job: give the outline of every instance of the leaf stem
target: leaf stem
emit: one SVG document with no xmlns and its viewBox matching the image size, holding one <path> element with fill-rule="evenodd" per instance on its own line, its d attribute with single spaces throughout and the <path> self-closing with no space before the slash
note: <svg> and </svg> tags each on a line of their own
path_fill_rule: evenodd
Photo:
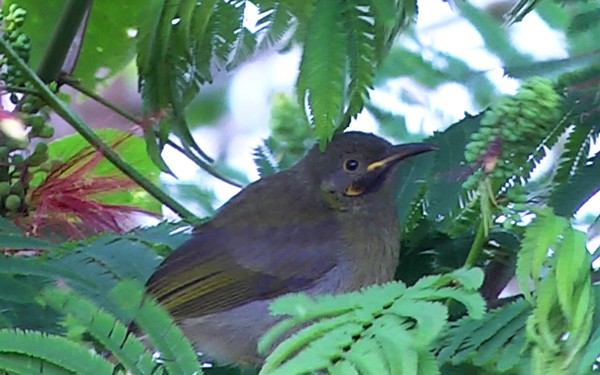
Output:
<svg viewBox="0 0 600 375">
<path fill-rule="evenodd" d="M 0 85 L 0 92 L 6 93 L 15 92 L 26 94 L 34 95 L 38 95 L 38 91 L 29 88 L 11 85 Z"/>
<path fill-rule="evenodd" d="M 169 139 L 167 139 L 167 145 L 184 155 L 194 162 L 211 175 L 216 178 L 235 187 L 241 188 L 245 185 L 224 175 L 211 165 L 200 158 L 192 152 Z M 66 84 L 97 102 L 101 104 L 130 121 L 138 125 L 142 126 L 142 121 L 138 118 L 115 104 L 107 100 L 96 93 L 88 89 L 73 81 L 65 81 Z"/>
<path fill-rule="evenodd" d="M 27 64 L 21 59 L 10 45 L 4 39 L 0 38 L 0 48 L 6 57 L 15 64 L 43 100 L 54 109 L 54 111 L 64 119 L 95 148 L 101 152 L 113 165 L 134 181 L 160 202 L 172 210 L 186 221 L 193 223 L 198 221 L 197 217 L 183 206 L 155 185 L 138 171 L 128 164 L 107 144 L 75 113 L 62 102 Z"/>
<path fill-rule="evenodd" d="M 478 229 L 474 240 L 470 249 L 466 260 L 465 261 L 465 267 L 469 268 L 473 267 L 479 258 L 482 252 L 484 243 L 486 238 L 485 231 L 486 227 L 485 222 L 486 218 L 482 218 L 479 223 Z"/>
<path fill-rule="evenodd" d="M 57 80 L 70 50 L 73 46 L 73 42 L 82 23 L 86 19 L 86 15 L 92 5 L 92 0 L 68 0 L 65 5 L 50 41 L 41 60 L 37 73 L 40 79 L 46 83 L 52 82 Z M 75 47 L 80 49 L 80 45 Z"/>
</svg>

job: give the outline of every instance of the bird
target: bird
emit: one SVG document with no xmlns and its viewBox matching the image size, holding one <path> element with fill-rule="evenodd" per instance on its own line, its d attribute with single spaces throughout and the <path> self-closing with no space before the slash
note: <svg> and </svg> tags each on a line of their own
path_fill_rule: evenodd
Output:
<svg viewBox="0 0 600 375">
<path fill-rule="evenodd" d="M 392 144 L 385 139 L 369 133 L 352 131 L 334 135 L 324 152 L 317 144 L 292 167 L 260 179 L 246 187 L 221 207 L 210 220 L 195 228 L 190 239 L 166 257 L 147 282 L 147 289 L 171 315 L 197 349 L 219 363 L 258 367 L 264 362 L 266 353 L 257 353 L 257 340 L 282 318 L 269 315 L 269 305 L 275 298 L 289 293 L 304 292 L 310 295 L 343 293 L 392 280 L 399 260 L 400 242 L 392 175 L 401 161 L 412 156 L 434 150 L 434 146 L 424 143 Z"/>
</svg>

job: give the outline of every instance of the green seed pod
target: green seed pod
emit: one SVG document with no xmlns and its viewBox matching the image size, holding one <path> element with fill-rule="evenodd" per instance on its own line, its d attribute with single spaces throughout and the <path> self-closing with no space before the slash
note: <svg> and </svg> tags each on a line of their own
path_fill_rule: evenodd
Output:
<svg viewBox="0 0 600 375">
<path fill-rule="evenodd" d="M 4 204 L 7 210 L 14 212 L 15 212 L 21 207 L 22 201 L 21 197 L 17 195 L 13 194 L 6 196 L 6 198 Z"/>
<path fill-rule="evenodd" d="M 36 154 L 47 154 L 48 152 L 48 147 L 47 143 L 43 142 L 40 142 L 35 145 L 34 152 Z"/>
<path fill-rule="evenodd" d="M 537 93 L 533 90 L 525 86 L 523 86 L 518 92 L 516 96 L 517 100 L 524 101 L 537 102 L 538 98 L 538 97 Z"/>
<path fill-rule="evenodd" d="M 481 129 L 480 130 L 480 131 L 486 142 L 488 143 L 493 141 L 499 133 L 499 128 L 494 128 L 486 127 Z"/>
<path fill-rule="evenodd" d="M 532 106 L 528 107 L 524 107 L 520 110 L 524 118 L 531 119 L 535 119 L 544 114 L 539 112 L 537 107 L 535 106 Z"/>
<path fill-rule="evenodd" d="M 23 165 L 25 158 L 20 154 L 13 154 L 11 158 L 10 163 L 16 167 L 19 167 Z"/>
<path fill-rule="evenodd" d="M 16 45 L 23 46 L 30 44 L 30 39 L 26 34 L 22 33 L 19 33 L 21 34 L 17 36 L 16 41 Z"/>
<path fill-rule="evenodd" d="M 496 111 L 492 110 L 487 110 L 484 115 L 480 122 L 481 127 L 482 126 L 492 126 L 496 125 L 499 120 L 500 116 L 499 115 Z"/>
<path fill-rule="evenodd" d="M 36 167 L 48 160 L 48 154 L 46 153 L 33 153 L 28 157 L 26 161 L 28 165 L 32 167 Z"/>
<path fill-rule="evenodd" d="M 28 102 L 26 102 L 22 104 L 21 108 L 21 112 L 24 113 L 33 113 L 34 109 L 32 104 Z"/>
<path fill-rule="evenodd" d="M 11 189 L 10 183 L 6 181 L 2 181 L 1 183 L 0 181 L 0 197 L 2 197 L 7 196 L 10 192 L 10 187 Z"/>
<path fill-rule="evenodd" d="M 511 98 L 507 97 L 502 99 L 498 105 L 498 108 L 493 110 L 496 111 L 497 109 L 500 119 L 500 121 L 504 121 L 503 117 L 510 116 L 515 117 L 513 116 L 518 115 L 520 108 L 519 110 L 518 102 Z"/>
<path fill-rule="evenodd" d="M 43 128 L 46 123 L 44 116 L 36 115 L 34 115 L 29 117 L 26 121 L 32 128 L 32 132 L 33 131 L 37 134 Z"/>
<path fill-rule="evenodd" d="M 28 141 L 24 141 L 12 138 L 7 138 L 9 139 L 5 139 L 5 146 L 7 146 L 11 151 L 16 150 L 23 150 L 27 148 L 28 146 Z"/>
<path fill-rule="evenodd" d="M 44 138 L 50 138 L 54 136 L 55 130 L 51 125 L 47 124 L 45 124 L 39 132 L 39 137 Z"/>
<path fill-rule="evenodd" d="M 513 228 L 514 224 L 512 220 L 508 219 L 502 223 L 502 227 L 506 230 L 511 230 Z"/>
<path fill-rule="evenodd" d="M 24 196 L 25 190 L 25 189 L 22 182 L 19 180 L 14 183 L 13 184 L 10 189 L 11 193 L 16 195 L 23 196 Z"/>
</svg>

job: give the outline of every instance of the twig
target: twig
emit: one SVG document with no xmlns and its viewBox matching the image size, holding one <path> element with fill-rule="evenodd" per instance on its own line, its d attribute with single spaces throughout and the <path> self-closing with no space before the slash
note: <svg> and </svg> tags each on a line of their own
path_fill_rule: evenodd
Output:
<svg viewBox="0 0 600 375">
<path fill-rule="evenodd" d="M 107 144 L 75 113 L 62 102 L 38 76 L 18 55 L 5 39 L 0 38 L 0 48 L 3 52 L 5 56 L 13 62 L 23 74 L 26 79 L 30 82 L 33 88 L 37 90 L 39 95 L 46 103 L 52 107 L 54 111 L 64 119 L 85 139 L 95 148 L 101 152 L 113 165 L 134 181 L 147 192 L 188 222 L 197 222 L 198 218 L 183 206 L 160 189 L 144 176 L 127 163 Z"/>
<path fill-rule="evenodd" d="M 184 155 L 198 165 L 208 173 L 214 177 L 235 187 L 241 188 L 245 185 L 226 176 L 225 176 L 215 169 L 213 166 L 201 159 L 191 151 L 185 148 L 180 146 L 171 140 L 167 139 L 167 145 Z M 69 86 L 108 108 L 130 121 L 141 126 L 142 122 L 140 119 L 94 92 L 73 81 L 67 81 L 64 82 Z"/>
<path fill-rule="evenodd" d="M 92 0 L 68 0 L 64 7 L 51 39 L 47 47 L 37 70 L 38 77 L 45 83 L 49 83 L 57 80 L 67 57 L 74 40 L 92 5 Z"/>
<path fill-rule="evenodd" d="M 470 249 L 466 260 L 464 265 L 468 268 L 473 267 L 479 258 L 481 254 L 483 249 L 483 245 L 486 239 L 485 230 L 486 225 L 485 224 L 486 218 L 482 218 L 479 225 L 475 238 Z"/>
<path fill-rule="evenodd" d="M 16 92 L 26 94 L 34 95 L 38 95 L 38 91 L 29 88 L 16 86 L 12 85 L 0 85 L 0 92 Z"/>
</svg>

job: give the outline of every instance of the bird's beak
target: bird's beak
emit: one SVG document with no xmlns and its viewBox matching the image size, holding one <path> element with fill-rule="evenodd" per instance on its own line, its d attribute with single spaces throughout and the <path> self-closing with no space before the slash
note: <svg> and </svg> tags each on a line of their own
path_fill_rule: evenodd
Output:
<svg viewBox="0 0 600 375">
<path fill-rule="evenodd" d="M 424 143 L 409 143 L 405 144 L 397 145 L 391 147 L 388 155 L 382 159 L 370 163 L 367 167 L 367 171 L 372 171 L 387 167 L 409 157 L 423 153 L 437 150 L 437 147 L 433 145 Z"/>
</svg>

